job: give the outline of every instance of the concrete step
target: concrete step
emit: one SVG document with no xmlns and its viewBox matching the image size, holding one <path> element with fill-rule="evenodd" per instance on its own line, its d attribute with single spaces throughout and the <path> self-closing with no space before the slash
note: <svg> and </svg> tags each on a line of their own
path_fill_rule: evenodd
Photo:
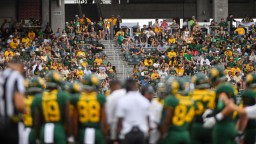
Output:
<svg viewBox="0 0 256 144">
<path fill-rule="evenodd" d="M 133 67 L 130 67 L 126 61 L 124 61 L 121 51 L 121 49 L 115 46 L 116 44 L 116 42 L 115 41 L 103 40 L 101 41 L 100 41 L 105 47 L 104 53 L 108 56 L 108 59 L 113 66 L 116 66 L 117 74 L 117 78 L 120 80 L 127 79 L 123 77 L 127 76 L 126 77 L 130 76 L 132 71 Z"/>
</svg>

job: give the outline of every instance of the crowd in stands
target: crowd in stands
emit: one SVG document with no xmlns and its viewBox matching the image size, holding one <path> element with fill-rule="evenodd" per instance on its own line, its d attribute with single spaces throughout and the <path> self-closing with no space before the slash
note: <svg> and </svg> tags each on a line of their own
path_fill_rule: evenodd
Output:
<svg viewBox="0 0 256 144">
<path fill-rule="evenodd" d="M 209 69 L 218 65 L 220 65 L 225 68 L 225 73 L 228 81 L 240 86 L 243 81 L 243 77 L 247 74 L 255 70 L 256 58 L 255 50 L 256 46 L 256 28 L 253 23 L 248 29 L 248 30 L 241 25 L 237 27 L 229 24 L 236 20 L 234 20 L 232 13 L 226 20 L 223 17 L 219 23 L 212 20 L 210 26 L 210 33 L 203 27 L 201 27 L 195 17 L 193 16 L 191 20 L 186 20 L 181 28 L 174 20 L 168 23 L 166 19 L 160 22 L 157 18 L 153 24 L 148 26 L 144 25 L 143 28 L 138 28 L 133 32 L 133 36 L 130 36 L 129 29 L 127 28 L 120 29 L 116 34 L 116 39 L 119 46 L 122 50 L 124 58 L 129 64 L 134 66 L 132 76 L 142 85 L 156 84 L 156 83 L 170 75 L 175 76 L 191 76 L 199 72 L 207 74 Z M 246 18 L 244 19 L 250 22 L 254 20 Z"/>
<path fill-rule="evenodd" d="M 117 18 L 111 18 L 105 21 L 101 18 L 97 21 L 93 22 L 88 18 L 84 16 L 80 17 L 76 15 L 74 20 L 66 23 L 65 29 L 59 29 L 56 31 L 52 30 L 48 23 L 45 28 L 40 27 L 40 21 L 30 19 L 25 25 L 25 21 L 19 23 L 17 22 L 9 22 L 5 20 L 0 29 L 0 68 L 5 69 L 8 63 L 13 57 L 17 57 L 24 62 L 26 73 L 24 74 L 26 78 L 30 78 L 36 75 L 43 77 L 51 70 L 56 70 L 60 72 L 68 82 L 72 82 L 81 79 L 83 76 L 91 74 L 96 74 L 102 82 L 102 88 L 106 90 L 108 87 L 108 81 L 112 79 L 116 79 L 116 71 L 115 66 L 112 66 L 104 52 L 104 45 L 98 41 L 106 38 L 109 25 L 109 22 L 117 23 Z"/>
</svg>

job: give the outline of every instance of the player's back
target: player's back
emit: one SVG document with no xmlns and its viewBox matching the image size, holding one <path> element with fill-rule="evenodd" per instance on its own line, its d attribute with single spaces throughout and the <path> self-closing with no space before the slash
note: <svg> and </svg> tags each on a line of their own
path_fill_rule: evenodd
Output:
<svg viewBox="0 0 256 144">
<path fill-rule="evenodd" d="M 189 96 L 196 102 L 196 106 L 195 115 L 194 121 L 199 123 L 203 123 L 203 121 L 202 116 L 206 109 L 212 109 L 212 111 L 215 107 L 215 92 L 211 90 L 207 89 L 196 89 L 190 93 Z"/>
<path fill-rule="evenodd" d="M 53 90 L 51 91 L 44 91 L 42 94 L 42 96 L 38 96 L 35 100 L 39 107 L 42 111 L 43 115 L 43 119 L 45 123 L 62 123 L 64 118 L 64 113 L 65 107 L 67 104 L 68 98 L 68 94 L 64 92 L 60 92 L 57 90 Z"/>
<path fill-rule="evenodd" d="M 78 111 L 79 123 L 80 127 L 89 127 L 98 128 L 100 127 L 101 117 L 101 112 L 104 104 L 106 100 L 105 101 L 105 96 L 97 93 L 98 92 L 89 92 L 91 93 L 86 92 L 82 92 L 74 101 L 73 103 L 75 103 L 75 107 L 76 107 Z"/>
<path fill-rule="evenodd" d="M 171 123 L 169 127 L 169 130 L 180 131 L 187 131 L 188 129 L 188 125 L 193 119 L 195 111 L 194 112 L 195 105 L 194 101 L 189 97 L 187 96 L 183 96 L 178 94 L 177 93 L 175 97 L 169 96 L 170 97 L 166 98 L 167 102 L 169 101 L 172 111 L 173 114 L 171 119 Z"/>
</svg>

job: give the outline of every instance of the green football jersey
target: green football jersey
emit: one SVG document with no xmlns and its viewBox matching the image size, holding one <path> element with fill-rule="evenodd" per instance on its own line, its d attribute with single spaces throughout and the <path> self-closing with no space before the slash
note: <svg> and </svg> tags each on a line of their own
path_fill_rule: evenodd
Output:
<svg viewBox="0 0 256 144">
<path fill-rule="evenodd" d="M 222 83 L 224 84 L 220 84 L 216 89 L 216 99 L 215 101 L 216 105 L 215 112 L 218 113 L 222 111 L 225 107 L 225 105 L 223 101 L 219 99 L 219 97 L 221 93 L 225 93 L 227 95 L 229 99 L 234 99 L 235 102 L 235 92 L 236 94 L 235 86 L 232 85 L 228 83 Z M 232 113 L 231 113 L 222 120 L 221 119 L 220 123 L 223 122 L 231 122 L 235 120 L 235 115 L 233 111 Z"/>
<path fill-rule="evenodd" d="M 23 122 L 25 127 L 32 127 L 33 123 L 31 112 L 30 107 L 32 103 L 34 97 L 29 95 L 25 98 L 25 106 L 26 112 L 27 113 L 23 114 Z"/>
<path fill-rule="evenodd" d="M 201 89 L 203 90 L 197 89 L 196 89 L 190 93 L 189 94 L 190 97 L 195 101 L 196 101 L 196 106 L 197 108 L 195 112 L 195 116 L 194 121 L 196 122 L 203 123 L 203 119 L 202 116 L 206 109 L 214 109 L 215 107 L 215 92 L 211 90 L 207 89 Z"/>
<path fill-rule="evenodd" d="M 101 112 L 104 105 L 106 101 L 105 95 L 101 94 L 96 93 L 98 92 L 94 92 L 86 93 L 88 92 L 83 92 L 79 95 L 73 96 L 71 99 L 71 104 L 73 104 L 77 110 L 78 111 L 79 123 L 79 127 L 89 127 L 98 128 L 100 127 L 101 119 Z"/>
<path fill-rule="evenodd" d="M 46 123 L 62 123 L 64 119 L 64 114 L 66 109 L 65 107 L 67 104 L 69 100 L 69 96 L 68 93 L 62 91 L 62 92 L 57 91 L 59 90 L 53 90 L 51 91 L 46 91 L 39 95 L 35 97 L 31 106 L 31 110 L 34 111 L 37 107 L 42 112 L 43 116 L 43 122 Z"/>
<path fill-rule="evenodd" d="M 169 130 L 180 131 L 184 131 L 188 130 L 188 125 L 193 119 L 195 111 L 195 103 L 190 97 L 186 96 L 182 96 L 177 94 L 176 97 L 172 96 L 167 96 L 165 99 L 165 106 L 169 107 L 172 111 L 173 116 L 172 114 L 171 122 L 169 126 Z"/>
</svg>

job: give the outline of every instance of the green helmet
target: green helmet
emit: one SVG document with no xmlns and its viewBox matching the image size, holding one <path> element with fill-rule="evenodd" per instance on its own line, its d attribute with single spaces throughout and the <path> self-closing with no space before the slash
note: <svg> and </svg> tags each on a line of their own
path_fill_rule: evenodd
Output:
<svg viewBox="0 0 256 144">
<path fill-rule="evenodd" d="M 96 89 L 96 88 L 99 84 L 99 80 L 96 75 L 86 75 L 88 76 L 84 76 L 81 81 L 81 82 L 84 86 L 85 89 Z"/>
<path fill-rule="evenodd" d="M 209 79 L 208 78 L 205 74 L 201 73 L 200 73 L 196 74 L 196 75 L 192 77 L 192 82 L 194 83 L 195 87 L 195 88 L 200 89 L 205 89 L 210 87 L 209 83 Z"/>
<path fill-rule="evenodd" d="M 256 104 L 255 98 L 256 92 L 255 91 L 251 89 L 246 89 L 248 90 L 243 91 L 241 97 L 242 97 L 243 105 L 246 106 L 251 106 Z"/>
<path fill-rule="evenodd" d="M 256 73 L 254 72 L 249 74 L 248 74 L 246 78 L 246 84 L 247 88 L 256 88 Z"/>
<path fill-rule="evenodd" d="M 226 78 L 223 68 L 222 68 L 218 66 L 219 67 L 215 67 L 211 69 L 208 75 L 209 80 L 210 80 L 213 85 L 216 85 L 216 83 L 221 82 L 227 81 L 226 80 Z"/>
<path fill-rule="evenodd" d="M 175 94 L 174 95 L 178 93 L 183 93 L 185 90 L 185 85 L 184 81 L 180 78 L 169 77 L 166 82 L 166 92 L 171 94 Z"/>
<path fill-rule="evenodd" d="M 50 71 L 46 76 L 46 84 L 47 88 L 55 88 L 61 85 L 63 81 L 63 79 L 61 75 L 56 71 Z"/>
<path fill-rule="evenodd" d="M 218 95 L 222 93 L 226 93 L 229 98 L 232 98 L 233 96 L 233 99 L 236 94 L 236 91 L 235 86 L 229 83 L 223 83 L 219 85 L 216 89 L 216 95 Z"/>
<path fill-rule="evenodd" d="M 43 91 L 46 87 L 46 85 L 45 80 L 39 77 L 33 77 L 29 82 L 27 92 L 30 93 L 39 93 Z"/>
<path fill-rule="evenodd" d="M 66 90 L 70 93 L 80 93 L 82 91 L 82 87 L 83 87 L 81 83 L 76 81 L 77 82 L 69 83 L 66 85 Z"/>
</svg>

